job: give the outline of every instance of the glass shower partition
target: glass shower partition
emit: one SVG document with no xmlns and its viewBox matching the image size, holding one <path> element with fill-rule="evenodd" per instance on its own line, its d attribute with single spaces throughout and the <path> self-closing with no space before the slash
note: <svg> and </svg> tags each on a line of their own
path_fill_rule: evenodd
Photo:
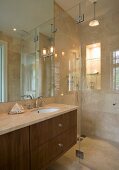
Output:
<svg viewBox="0 0 119 170">
<path fill-rule="evenodd" d="M 35 32 L 33 31 L 31 32 L 30 32 L 22 38 L 22 43 L 21 60 L 21 96 L 22 98 L 26 98 L 28 97 L 29 99 L 29 95 L 34 98 L 35 96 L 36 98 L 36 55 L 35 42 L 34 38 L 35 40 Z"/>
</svg>

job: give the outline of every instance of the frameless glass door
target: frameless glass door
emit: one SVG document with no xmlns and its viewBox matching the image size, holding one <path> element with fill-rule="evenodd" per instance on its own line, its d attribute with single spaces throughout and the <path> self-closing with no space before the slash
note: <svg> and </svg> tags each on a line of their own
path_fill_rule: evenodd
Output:
<svg viewBox="0 0 119 170">
<path fill-rule="evenodd" d="M 4 41 L 0 41 L 0 102 L 7 102 L 8 97 L 7 86 L 7 82 L 8 78 L 7 73 L 7 43 Z"/>
<path fill-rule="evenodd" d="M 0 102 L 2 102 L 2 67 L 3 69 L 2 62 L 2 47 L 0 45 Z"/>
</svg>

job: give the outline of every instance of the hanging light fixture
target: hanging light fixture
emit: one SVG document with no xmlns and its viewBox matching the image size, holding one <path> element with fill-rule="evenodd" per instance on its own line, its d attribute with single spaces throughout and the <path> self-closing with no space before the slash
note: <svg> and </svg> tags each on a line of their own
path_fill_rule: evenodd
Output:
<svg viewBox="0 0 119 170">
<path fill-rule="evenodd" d="M 51 24 L 51 39 L 50 37 L 51 41 L 50 51 L 50 55 L 53 55 L 54 51 L 53 40 L 52 34 L 54 33 L 53 28 L 53 24 Z"/>
<path fill-rule="evenodd" d="M 83 22 L 84 22 L 84 14 L 82 14 L 81 7 L 81 2 L 80 2 L 78 7 L 79 7 L 78 11 L 79 9 L 79 14 L 77 18 L 76 19 L 76 23 L 79 24 Z"/>
<path fill-rule="evenodd" d="M 51 46 L 50 44 L 50 46 L 47 50 L 47 48 L 43 48 L 42 52 L 42 56 L 45 58 L 46 57 L 50 57 L 54 55 L 54 47 L 53 38 L 54 40 L 53 33 L 54 33 L 58 30 L 56 29 L 53 30 L 53 24 L 51 24 L 51 37 L 49 38 Z"/>
<path fill-rule="evenodd" d="M 90 21 L 89 26 L 94 27 L 94 26 L 98 26 L 99 25 L 99 21 L 97 19 L 96 21 L 95 12 L 96 3 L 98 3 L 96 1 L 93 2 L 94 8 L 94 17 L 92 21 Z"/>
</svg>

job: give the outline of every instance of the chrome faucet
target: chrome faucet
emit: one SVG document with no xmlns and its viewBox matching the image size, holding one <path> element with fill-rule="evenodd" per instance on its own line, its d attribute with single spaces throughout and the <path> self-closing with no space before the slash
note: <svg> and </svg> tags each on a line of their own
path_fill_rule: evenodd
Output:
<svg viewBox="0 0 119 170">
<path fill-rule="evenodd" d="M 24 105 L 28 108 L 26 109 L 32 109 L 33 107 L 32 101 L 28 101 L 33 99 L 34 98 L 30 95 L 24 95 L 20 97 L 24 97 L 24 100 L 26 96 L 26 99 L 30 99 L 28 100 L 26 100 L 26 104 Z"/>
<path fill-rule="evenodd" d="M 43 96 L 39 96 L 38 98 L 37 96 L 36 103 L 36 108 L 41 107 L 43 107 L 45 100 L 44 102 Z"/>
</svg>

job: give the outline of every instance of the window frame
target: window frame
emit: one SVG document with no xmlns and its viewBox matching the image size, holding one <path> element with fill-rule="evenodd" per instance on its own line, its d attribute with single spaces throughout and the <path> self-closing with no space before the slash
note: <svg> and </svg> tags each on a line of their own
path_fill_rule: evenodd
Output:
<svg viewBox="0 0 119 170">
<path fill-rule="evenodd" d="M 4 41 L 0 40 L 1 54 L 1 78 L 0 76 L 1 80 L 1 88 L 0 86 L 1 90 L 1 93 L 0 102 L 7 102 L 8 100 L 8 96 L 7 93 L 8 95 L 7 91 L 8 92 L 7 88 L 8 90 L 7 86 L 8 88 L 7 83 L 7 45 L 8 43 Z"/>
</svg>

